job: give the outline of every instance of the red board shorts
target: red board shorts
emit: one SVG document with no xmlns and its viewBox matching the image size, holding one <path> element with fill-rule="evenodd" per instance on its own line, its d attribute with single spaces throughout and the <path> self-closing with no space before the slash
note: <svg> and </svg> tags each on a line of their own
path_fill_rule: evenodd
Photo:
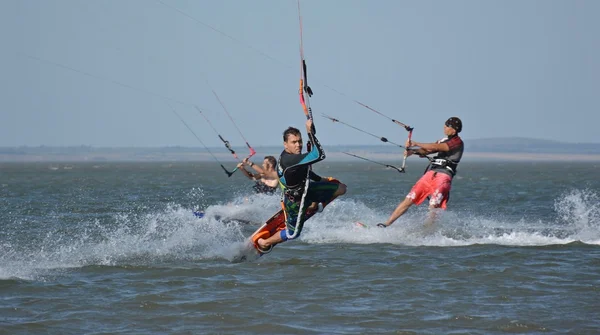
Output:
<svg viewBox="0 0 600 335">
<path fill-rule="evenodd" d="M 444 173 L 440 173 L 433 171 L 429 171 L 423 175 L 412 188 L 406 197 L 412 199 L 412 202 L 417 205 L 421 204 L 429 195 L 430 197 L 429 205 L 432 207 L 446 209 L 451 185 L 452 177 Z"/>
</svg>

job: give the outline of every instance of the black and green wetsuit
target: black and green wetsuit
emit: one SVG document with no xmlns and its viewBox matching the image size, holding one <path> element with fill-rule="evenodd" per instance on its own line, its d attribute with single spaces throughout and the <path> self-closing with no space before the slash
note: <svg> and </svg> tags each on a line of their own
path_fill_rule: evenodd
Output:
<svg viewBox="0 0 600 335">
<path fill-rule="evenodd" d="M 277 169 L 279 180 L 284 192 L 284 204 L 287 215 L 286 225 L 288 231 L 293 232 L 296 230 L 297 217 L 300 212 L 300 205 L 307 177 L 309 178 L 309 184 L 302 211 L 304 214 L 309 205 L 314 202 L 326 202 L 330 200 L 340 184 L 322 180 L 320 176 L 309 170 L 309 166 L 320 161 L 324 160 L 326 156 L 320 144 L 314 135 L 310 134 L 311 139 L 313 146 L 310 152 L 302 154 L 293 154 L 283 151 L 278 159 Z M 296 237 L 300 235 L 305 219 L 303 215 Z M 282 230 L 281 234 L 282 240 L 287 240 L 286 230 Z"/>
</svg>

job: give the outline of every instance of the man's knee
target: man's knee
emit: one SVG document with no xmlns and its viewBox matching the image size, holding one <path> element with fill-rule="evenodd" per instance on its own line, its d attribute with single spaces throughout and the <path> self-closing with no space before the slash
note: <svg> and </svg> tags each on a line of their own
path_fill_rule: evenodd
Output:
<svg viewBox="0 0 600 335">
<path fill-rule="evenodd" d="M 336 196 L 339 196 L 345 194 L 347 189 L 346 185 L 342 183 L 340 183 L 336 192 L 335 191 Z"/>
</svg>

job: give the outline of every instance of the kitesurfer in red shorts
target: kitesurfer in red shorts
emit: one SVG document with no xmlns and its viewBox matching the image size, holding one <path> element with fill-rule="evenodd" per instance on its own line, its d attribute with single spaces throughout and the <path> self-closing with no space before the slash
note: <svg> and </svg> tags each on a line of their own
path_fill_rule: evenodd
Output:
<svg viewBox="0 0 600 335">
<path fill-rule="evenodd" d="M 434 153 L 438 154 L 430 160 L 430 163 L 425 173 L 412 188 L 405 198 L 397 207 L 385 223 L 380 223 L 376 226 L 385 228 L 390 225 L 407 211 L 410 206 L 414 204 L 419 205 L 429 196 L 429 209 L 439 208 L 446 209 L 451 187 L 452 180 L 456 173 L 458 164 L 462 157 L 464 146 L 462 139 L 458 135 L 462 129 L 462 121 L 457 117 L 451 117 L 444 123 L 444 133 L 446 137 L 434 143 L 422 143 L 409 140 L 406 144 L 406 148 L 415 146 L 420 148 L 415 150 L 408 150 L 406 155 L 416 154 L 423 156 Z"/>
</svg>

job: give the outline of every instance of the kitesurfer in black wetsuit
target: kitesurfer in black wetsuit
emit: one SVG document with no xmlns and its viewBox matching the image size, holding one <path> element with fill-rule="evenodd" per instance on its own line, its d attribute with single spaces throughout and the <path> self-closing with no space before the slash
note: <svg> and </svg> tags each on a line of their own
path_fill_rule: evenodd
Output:
<svg viewBox="0 0 600 335">
<path fill-rule="evenodd" d="M 284 148 L 277 163 L 277 173 L 279 177 L 279 181 L 284 193 L 284 208 L 286 216 L 286 229 L 266 239 L 259 238 L 257 242 L 260 248 L 265 249 L 287 240 L 290 232 L 295 239 L 300 235 L 307 212 L 318 210 L 319 203 L 327 202 L 336 197 L 346 193 L 346 185 L 332 180 L 332 178 L 322 178 L 308 169 L 311 165 L 325 159 L 325 154 L 319 142 L 312 131 L 312 120 L 307 120 L 306 128 L 312 147 L 308 153 L 301 153 L 303 145 L 302 136 L 298 128 L 290 127 L 283 132 Z M 297 227 L 297 221 L 300 211 L 302 211 L 301 221 Z M 303 197 L 305 197 L 303 208 L 299 208 Z M 306 184 L 308 176 L 308 187 L 305 195 Z"/>
</svg>

